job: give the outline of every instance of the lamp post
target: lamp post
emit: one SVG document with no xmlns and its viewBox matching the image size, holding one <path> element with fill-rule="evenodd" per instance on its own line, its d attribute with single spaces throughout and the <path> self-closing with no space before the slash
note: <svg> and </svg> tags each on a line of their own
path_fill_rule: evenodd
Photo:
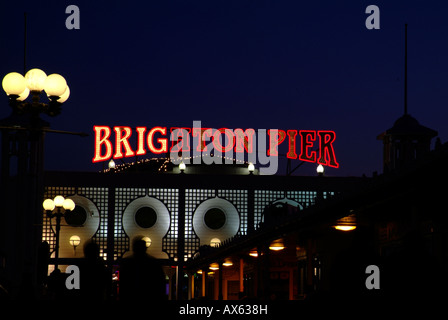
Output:
<svg viewBox="0 0 448 320">
<path fill-rule="evenodd" d="M 42 217 L 40 207 L 42 203 L 43 191 L 44 147 L 44 138 L 45 132 L 68 133 L 49 129 L 49 123 L 40 118 L 41 113 L 52 117 L 60 114 L 62 104 L 66 102 L 70 94 L 70 90 L 65 79 L 61 75 L 55 74 L 47 75 L 44 71 L 37 69 L 31 69 L 24 75 L 17 72 L 8 73 L 2 80 L 2 87 L 7 95 L 12 112 L 8 117 L 0 120 L 1 142 L 0 201 L 6 205 L 0 212 L 0 237 L 11 240 L 15 245 L 11 246 L 0 238 L 0 250 L 12 258 L 5 265 L 5 272 L 14 284 L 20 283 L 23 272 L 34 273 L 37 261 L 34 253 L 42 239 L 42 233 L 38 226 L 42 226 Z M 14 214 L 7 217 L 8 212 Z"/>
<path fill-rule="evenodd" d="M 324 172 L 325 170 L 323 165 L 321 164 L 319 164 L 316 169 L 320 182 L 318 185 L 316 192 L 316 203 L 320 202 L 323 200 L 322 181 L 321 181 L 324 176 Z"/>
<path fill-rule="evenodd" d="M 59 249 L 59 236 L 60 232 L 61 218 L 64 216 L 65 212 L 74 210 L 75 206 L 74 201 L 70 199 L 66 199 L 62 196 L 58 195 L 53 199 L 46 199 L 43 203 L 43 207 L 46 212 L 47 216 L 51 219 L 56 216 L 56 229 L 55 236 L 56 234 L 55 253 L 55 270 L 58 269 Z"/>
</svg>

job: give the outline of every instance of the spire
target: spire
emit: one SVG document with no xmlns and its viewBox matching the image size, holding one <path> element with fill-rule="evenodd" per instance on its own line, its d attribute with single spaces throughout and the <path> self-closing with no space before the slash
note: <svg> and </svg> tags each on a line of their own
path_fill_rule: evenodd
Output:
<svg viewBox="0 0 448 320">
<path fill-rule="evenodd" d="M 408 114 L 407 105 L 407 24 L 405 24 L 405 46 L 404 101 L 404 115 L 395 121 L 393 127 L 378 135 L 377 139 L 383 141 L 383 158 L 384 172 L 387 172 L 404 167 L 421 158 L 430 151 L 431 139 L 438 135 L 438 132 L 419 124 L 417 120 Z"/>
<path fill-rule="evenodd" d="M 25 76 L 25 75 L 27 71 L 27 67 L 26 63 L 27 57 L 26 58 L 27 46 L 27 14 L 25 11 L 24 16 L 24 71 L 23 75 Z"/>
</svg>

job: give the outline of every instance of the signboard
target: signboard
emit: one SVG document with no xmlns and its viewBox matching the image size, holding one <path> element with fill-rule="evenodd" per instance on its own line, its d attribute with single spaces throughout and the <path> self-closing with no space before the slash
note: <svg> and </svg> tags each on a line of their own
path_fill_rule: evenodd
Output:
<svg viewBox="0 0 448 320">
<path fill-rule="evenodd" d="M 259 172 L 273 175 L 277 170 L 278 147 L 282 144 L 286 144 L 288 149 L 286 154 L 287 158 L 316 163 L 331 167 L 338 168 L 339 164 L 336 159 L 334 144 L 336 137 L 335 132 L 330 130 L 300 130 L 260 129 L 256 130 L 252 129 L 202 128 L 199 121 L 194 121 L 192 127 L 174 127 L 170 128 L 158 126 L 150 128 L 142 126 L 134 128 L 127 126 L 117 126 L 97 125 L 93 126 L 95 141 L 93 163 L 116 159 L 146 155 L 147 153 L 158 154 L 169 153 L 172 161 L 177 164 L 188 159 L 193 159 L 194 163 L 206 163 L 204 155 L 209 158 L 218 155 L 225 159 L 232 159 L 244 160 L 246 155 L 249 162 L 270 166 Z M 212 162 L 217 163 L 218 159 L 212 159 Z"/>
</svg>

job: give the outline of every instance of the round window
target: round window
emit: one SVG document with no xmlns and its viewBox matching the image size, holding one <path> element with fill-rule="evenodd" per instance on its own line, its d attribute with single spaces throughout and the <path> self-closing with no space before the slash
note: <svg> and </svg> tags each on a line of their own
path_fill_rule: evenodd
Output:
<svg viewBox="0 0 448 320">
<path fill-rule="evenodd" d="M 223 227 L 226 221 L 226 216 L 223 210 L 222 210 L 218 208 L 211 208 L 205 213 L 204 217 L 204 221 L 207 227 L 211 229 L 215 230 L 219 229 Z"/>
<path fill-rule="evenodd" d="M 78 205 L 74 208 L 75 209 L 70 211 L 66 211 L 64 215 L 66 223 L 71 226 L 78 227 L 83 226 L 87 219 L 87 214 L 86 210 L 82 207 Z"/>
<path fill-rule="evenodd" d="M 150 228 L 156 224 L 157 220 L 157 214 L 155 210 L 153 208 L 149 207 L 143 207 L 138 209 L 135 215 L 135 221 L 138 226 L 142 228 Z"/>
</svg>

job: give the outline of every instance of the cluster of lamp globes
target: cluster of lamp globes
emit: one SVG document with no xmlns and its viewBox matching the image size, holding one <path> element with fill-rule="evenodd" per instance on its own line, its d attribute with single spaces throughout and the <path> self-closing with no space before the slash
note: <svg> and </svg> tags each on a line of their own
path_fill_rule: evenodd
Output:
<svg viewBox="0 0 448 320">
<path fill-rule="evenodd" d="M 52 199 L 48 199 L 44 200 L 43 205 L 44 210 L 48 212 L 52 212 L 55 208 L 60 209 L 62 208 L 67 211 L 71 211 L 75 209 L 75 204 L 73 200 L 68 198 L 63 198 L 65 197 L 59 195 Z"/>
<path fill-rule="evenodd" d="M 2 86 L 8 96 L 19 101 L 24 101 L 29 96 L 30 92 L 33 94 L 40 94 L 43 90 L 51 101 L 56 101 L 59 103 L 64 103 L 68 98 L 70 94 L 70 90 L 64 77 L 56 73 L 48 75 L 40 69 L 35 68 L 28 71 L 24 76 L 19 73 L 15 72 L 8 73 L 3 79 Z"/>
</svg>

